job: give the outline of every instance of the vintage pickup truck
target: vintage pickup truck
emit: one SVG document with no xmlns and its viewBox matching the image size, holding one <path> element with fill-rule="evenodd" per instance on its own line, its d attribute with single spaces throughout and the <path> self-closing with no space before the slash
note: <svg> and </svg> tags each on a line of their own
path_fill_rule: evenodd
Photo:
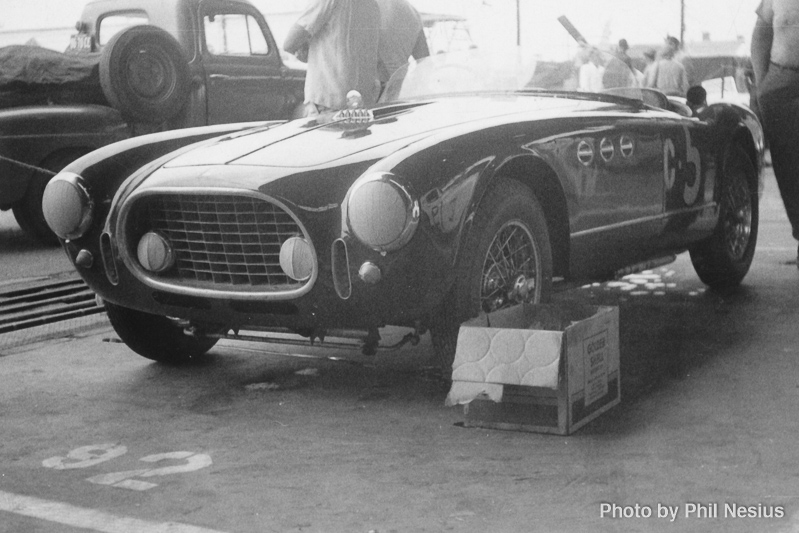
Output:
<svg viewBox="0 0 799 533">
<path fill-rule="evenodd" d="M 41 242 L 58 243 L 42 217 L 41 196 L 50 177 L 73 160 L 104 145 L 146 133 L 206 125 L 288 119 L 296 116 L 303 104 L 304 69 L 286 65 L 264 15 L 247 0 L 90 0 L 85 6 L 66 53 L 52 52 L 48 57 L 50 64 L 61 61 L 63 79 L 51 79 L 41 60 L 33 70 L 28 64 L 19 69 L 21 78 L 0 80 L 0 210 L 12 210 L 22 229 Z M 3 51 L 11 55 L 24 52 L 24 47 Z M 33 79 L 23 79 L 33 71 Z"/>
</svg>

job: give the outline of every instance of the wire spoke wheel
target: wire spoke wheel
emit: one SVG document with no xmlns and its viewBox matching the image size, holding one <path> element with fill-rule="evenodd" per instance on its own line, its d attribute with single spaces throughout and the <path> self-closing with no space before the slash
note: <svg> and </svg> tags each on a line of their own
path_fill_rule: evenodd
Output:
<svg viewBox="0 0 799 533">
<path fill-rule="evenodd" d="M 723 226 L 730 257 L 739 260 L 743 258 L 752 232 L 752 208 L 751 194 L 744 174 L 732 181 L 724 194 L 723 205 Z"/>
<path fill-rule="evenodd" d="M 443 375 L 451 374 L 460 324 L 465 320 L 483 313 L 489 313 L 521 303 L 540 303 L 548 301 L 551 291 L 553 264 L 548 225 L 538 198 L 522 183 L 509 179 L 499 179 L 493 188 L 488 191 L 476 214 L 471 231 L 465 241 L 455 275 L 454 286 L 428 319 L 433 347 Z"/>
<path fill-rule="evenodd" d="M 540 254 L 530 230 L 523 224 L 517 221 L 510 221 L 500 228 L 489 247 L 483 267 L 480 298 L 482 311 L 488 313 L 518 303 L 539 301 L 541 283 L 538 278 L 540 274 L 538 266 L 540 262 Z"/>
<path fill-rule="evenodd" d="M 691 261 L 701 280 L 711 288 L 725 290 L 738 286 L 746 275 L 752 263 L 756 245 L 759 222 L 759 206 L 757 192 L 757 172 L 752 162 L 742 148 L 734 146 L 726 156 L 719 184 L 720 190 L 719 201 L 719 217 L 714 235 L 690 248 Z"/>
</svg>

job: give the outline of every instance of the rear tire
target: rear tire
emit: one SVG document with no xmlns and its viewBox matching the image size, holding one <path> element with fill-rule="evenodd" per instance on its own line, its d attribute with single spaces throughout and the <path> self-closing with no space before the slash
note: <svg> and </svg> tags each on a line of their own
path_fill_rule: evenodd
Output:
<svg viewBox="0 0 799 533">
<path fill-rule="evenodd" d="M 168 318 L 119 306 L 105 301 L 105 308 L 110 322 L 122 341 L 132 350 L 143 357 L 163 363 L 177 365 L 197 362 L 203 359 L 205 355 L 216 343 L 218 339 L 188 336 Z"/>
<path fill-rule="evenodd" d="M 430 319 L 431 342 L 444 376 L 450 376 L 454 359 L 460 323 L 481 313 L 488 313 L 522 303 L 544 303 L 551 297 L 551 289 L 553 262 L 548 227 L 541 206 L 534 194 L 520 182 L 502 178 L 486 195 L 478 209 L 472 228 L 461 253 L 454 287 Z"/>
<path fill-rule="evenodd" d="M 756 173 L 754 166 L 744 151 L 739 146 L 733 146 L 725 158 L 722 177 L 719 221 L 714 233 L 710 238 L 695 246 L 689 252 L 695 270 L 702 281 L 712 289 L 723 290 L 738 286 L 748 272 L 754 257 L 759 223 L 759 204 Z"/>
</svg>

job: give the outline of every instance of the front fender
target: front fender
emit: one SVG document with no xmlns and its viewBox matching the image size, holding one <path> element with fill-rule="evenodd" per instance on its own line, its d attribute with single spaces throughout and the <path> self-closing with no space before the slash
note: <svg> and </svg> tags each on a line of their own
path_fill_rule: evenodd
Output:
<svg viewBox="0 0 799 533">
<path fill-rule="evenodd" d="M 64 168 L 64 172 L 70 172 L 81 176 L 90 192 L 94 201 L 98 203 L 109 203 L 124 180 L 143 167 L 148 166 L 171 153 L 203 141 L 257 127 L 261 128 L 281 124 L 282 120 L 266 122 L 227 124 L 182 129 L 156 133 L 130 138 L 98 149 L 73 162 Z"/>
</svg>

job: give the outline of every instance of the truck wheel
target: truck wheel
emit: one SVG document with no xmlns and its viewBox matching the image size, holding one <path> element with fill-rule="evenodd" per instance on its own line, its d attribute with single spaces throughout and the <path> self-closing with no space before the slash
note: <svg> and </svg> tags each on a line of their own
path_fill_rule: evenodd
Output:
<svg viewBox="0 0 799 533">
<path fill-rule="evenodd" d="M 528 188 L 516 181 L 503 179 L 488 193 L 479 208 L 462 252 L 454 287 L 430 321 L 431 341 L 445 377 L 451 374 L 460 323 L 468 318 L 523 303 L 542 303 L 550 299 L 553 263 L 547 223 L 538 200 Z"/>
<path fill-rule="evenodd" d="M 691 261 L 700 279 L 711 288 L 724 290 L 738 286 L 748 272 L 754 257 L 758 231 L 759 207 L 756 172 L 752 163 L 741 147 L 733 146 L 725 158 L 720 189 L 720 210 L 718 223 L 713 236 L 690 249 Z"/>
<path fill-rule="evenodd" d="M 13 209 L 14 216 L 21 229 L 42 244 L 55 245 L 59 243 L 58 237 L 51 231 L 45 220 L 42 208 L 42 200 L 44 189 L 54 175 L 45 172 L 37 171 L 32 174 L 24 197 Z M 89 149 L 76 149 L 52 153 L 39 166 L 44 169 L 56 173 L 78 158 L 88 153 Z"/>
<path fill-rule="evenodd" d="M 103 49 L 99 66 L 101 86 L 108 101 L 129 120 L 147 123 L 161 123 L 175 116 L 185 104 L 189 96 L 191 79 L 189 67 L 182 48 L 176 39 L 163 29 L 149 25 L 140 25 L 130 27 L 114 35 Z"/>
<path fill-rule="evenodd" d="M 168 318 L 131 309 L 105 302 L 105 307 L 109 321 L 120 338 L 128 347 L 141 356 L 156 361 L 169 364 L 182 364 L 199 361 L 216 343 L 217 339 L 190 336 L 185 334 L 181 328 L 176 325 Z"/>
</svg>

